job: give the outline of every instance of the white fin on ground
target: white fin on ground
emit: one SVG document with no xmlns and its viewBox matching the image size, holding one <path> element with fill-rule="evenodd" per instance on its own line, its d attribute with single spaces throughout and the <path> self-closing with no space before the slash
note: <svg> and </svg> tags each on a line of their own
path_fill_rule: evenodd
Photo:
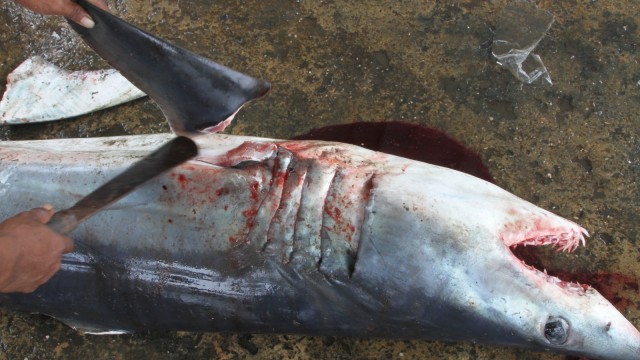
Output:
<svg viewBox="0 0 640 360">
<path fill-rule="evenodd" d="M 145 94 L 126 79 L 117 71 L 113 69 L 90 71 L 79 71 L 73 72 L 62 69 L 48 62 L 39 56 L 28 58 L 7 77 L 7 88 L 0 104 L 0 124 L 15 124 L 41 122 L 68 118 L 107 108 L 145 96 Z"/>
</svg>

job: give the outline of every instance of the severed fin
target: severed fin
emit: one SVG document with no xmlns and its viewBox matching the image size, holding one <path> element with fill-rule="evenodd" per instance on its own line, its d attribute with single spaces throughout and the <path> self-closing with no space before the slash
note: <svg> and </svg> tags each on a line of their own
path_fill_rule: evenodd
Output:
<svg viewBox="0 0 640 360">
<path fill-rule="evenodd" d="M 138 89 L 119 73 L 113 69 L 90 71 L 79 71 L 73 72 L 59 68 L 38 56 L 34 56 L 26 60 L 11 73 L 7 76 L 7 88 L 0 104 L 0 124 L 19 124 L 49 121 L 73 117 L 113 106 L 145 96 L 144 92 Z"/>
<path fill-rule="evenodd" d="M 271 87 L 268 82 L 256 79 L 228 68 L 184 49 L 172 45 L 83 0 L 78 0 L 95 22 L 94 28 L 88 29 L 71 22 L 70 24 L 95 51 L 134 84 L 146 93 L 159 105 L 176 134 L 193 134 L 199 131 L 213 132 L 221 130 L 228 125 L 237 111 L 247 102 L 265 95 Z"/>
</svg>

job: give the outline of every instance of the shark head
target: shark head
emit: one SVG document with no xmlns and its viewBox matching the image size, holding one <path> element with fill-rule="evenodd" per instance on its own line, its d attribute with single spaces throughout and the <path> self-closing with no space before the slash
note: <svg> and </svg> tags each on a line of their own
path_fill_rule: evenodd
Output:
<svg viewBox="0 0 640 360">
<path fill-rule="evenodd" d="M 359 258 L 367 257 L 369 261 L 356 263 L 354 278 L 365 277 L 369 283 L 378 283 L 383 291 L 378 295 L 389 300 L 407 298 L 414 300 L 396 303 L 394 317 L 405 322 L 409 316 L 422 328 L 432 329 L 431 337 L 454 341 L 461 340 L 545 350 L 599 359 L 640 359 L 640 332 L 608 301 L 590 286 L 567 282 L 527 265 L 510 251 L 516 245 L 539 246 L 555 246 L 559 250 L 572 251 L 580 244 L 584 244 L 587 233 L 583 228 L 515 196 L 492 184 L 469 175 L 438 167 L 404 165 L 397 170 L 373 177 L 370 204 L 371 213 L 366 222 L 358 254 Z M 394 267 L 393 272 L 373 272 L 382 264 Z M 413 292 L 411 297 L 398 295 Z"/>
</svg>

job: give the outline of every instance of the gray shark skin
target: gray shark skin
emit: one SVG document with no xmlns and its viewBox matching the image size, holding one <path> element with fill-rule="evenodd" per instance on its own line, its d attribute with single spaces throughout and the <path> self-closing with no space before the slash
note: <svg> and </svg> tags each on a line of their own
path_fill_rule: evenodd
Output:
<svg viewBox="0 0 640 360">
<path fill-rule="evenodd" d="M 509 251 L 514 244 L 550 245 L 569 250 L 584 241 L 582 228 L 482 180 L 452 170 L 339 143 L 311 141 L 283 141 L 212 134 L 198 138 L 201 156 L 150 182 L 87 221 L 72 234 L 77 249 L 64 257 L 60 272 L 33 294 L 0 294 L 0 306 L 50 315 L 83 332 L 116 333 L 147 329 L 281 333 L 465 341 L 530 348 L 601 359 L 639 359 L 640 333 L 600 294 L 588 286 L 563 282 L 524 264 Z M 0 219 L 49 200 L 58 208 L 67 207 L 136 160 L 166 141 L 171 134 L 106 138 L 0 142 Z"/>
<path fill-rule="evenodd" d="M 168 43 L 83 0 L 77 0 L 95 20 L 95 28 L 88 29 L 69 21 L 73 29 L 101 56 L 137 87 L 146 93 L 159 105 L 175 133 L 188 134 L 203 130 L 217 131 L 223 129 L 230 121 L 243 104 L 266 94 L 270 88 L 269 82 L 256 79 L 223 66 L 203 57 Z"/>
</svg>

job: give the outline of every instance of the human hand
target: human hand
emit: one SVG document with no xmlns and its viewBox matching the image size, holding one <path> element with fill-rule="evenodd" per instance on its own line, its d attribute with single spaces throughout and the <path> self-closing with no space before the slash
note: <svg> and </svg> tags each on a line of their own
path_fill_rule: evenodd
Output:
<svg viewBox="0 0 640 360">
<path fill-rule="evenodd" d="M 55 213 L 50 205 L 46 205 L 41 208 L 37 208 L 23 212 L 0 223 L 0 292 L 21 292 L 25 293 L 32 292 L 51 278 L 60 268 L 62 254 L 73 251 L 73 241 L 69 238 L 59 234 L 50 229 L 46 224 Z"/>
<path fill-rule="evenodd" d="M 87 12 L 73 0 L 16 0 L 16 2 L 29 9 L 35 12 L 46 15 L 61 15 L 87 28 L 92 28 L 95 24 Z M 108 6 L 106 0 L 87 0 L 90 2 L 108 12 Z"/>
</svg>

